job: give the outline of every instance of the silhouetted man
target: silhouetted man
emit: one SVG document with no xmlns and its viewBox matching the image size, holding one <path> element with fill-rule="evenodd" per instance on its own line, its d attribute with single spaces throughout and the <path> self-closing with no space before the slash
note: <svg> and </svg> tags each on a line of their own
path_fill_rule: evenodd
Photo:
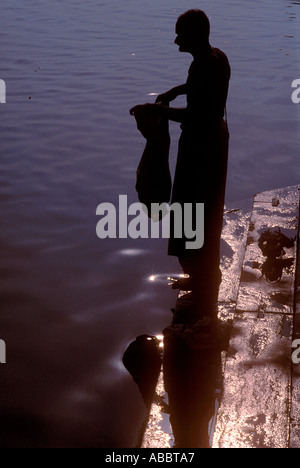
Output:
<svg viewBox="0 0 300 468">
<path fill-rule="evenodd" d="M 182 133 L 179 143 L 179 149 L 172 196 L 172 203 L 179 202 L 182 206 L 186 203 L 192 203 L 194 207 L 199 203 L 205 203 L 205 237 L 204 246 L 198 250 L 186 250 L 185 244 L 187 240 L 184 235 L 181 239 L 171 237 L 169 244 L 169 255 L 177 256 L 184 272 L 190 275 L 188 289 L 192 289 L 196 301 L 197 319 L 206 316 L 215 317 L 219 286 L 221 281 L 220 262 L 220 240 L 222 227 L 227 169 L 229 132 L 224 117 L 230 77 L 230 67 L 227 57 L 221 50 L 211 47 L 209 40 L 210 32 L 210 22 L 205 13 L 199 10 L 190 10 L 180 16 L 177 22 L 175 44 L 179 45 L 179 51 L 192 54 L 194 60 L 191 65 L 186 83 L 158 96 L 155 104 L 146 104 L 143 109 L 173 121 L 181 123 Z M 169 107 L 169 103 L 180 95 L 187 95 L 187 107 L 182 109 Z"/>
</svg>

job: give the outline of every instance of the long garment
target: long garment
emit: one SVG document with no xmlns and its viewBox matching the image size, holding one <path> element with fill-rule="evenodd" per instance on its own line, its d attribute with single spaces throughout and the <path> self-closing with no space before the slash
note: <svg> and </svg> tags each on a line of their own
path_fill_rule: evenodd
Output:
<svg viewBox="0 0 300 468">
<path fill-rule="evenodd" d="M 230 73 L 230 67 L 226 56 L 218 49 L 212 49 L 206 60 L 200 63 L 192 62 L 187 83 L 187 120 L 183 124 L 179 147 L 172 197 L 172 203 L 180 203 L 183 209 L 185 203 L 192 203 L 194 210 L 197 203 L 204 203 L 204 246 L 197 250 L 186 250 L 186 243 L 189 239 L 184 236 L 178 239 L 171 235 L 169 243 L 169 255 L 177 256 L 185 272 L 196 278 L 201 290 L 203 302 L 209 304 L 209 309 L 217 300 L 218 292 L 221 276 L 219 265 L 220 261 L 220 240 L 222 228 L 228 160 L 228 154 L 229 134 L 227 124 L 223 119 L 227 96 Z"/>
<path fill-rule="evenodd" d="M 185 246 L 188 239 L 184 236 L 178 239 L 171 237 L 169 244 L 169 255 L 180 257 L 191 252 L 192 255 L 203 253 L 212 259 L 219 259 L 219 248 L 212 249 L 220 239 L 222 227 L 227 172 L 229 135 L 226 123 L 223 119 L 218 126 L 204 129 L 199 134 L 187 129 L 183 130 L 180 138 L 178 155 L 172 197 L 172 203 L 180 203 L 183 208 L 185 203 L 193 204 L 204 203 L 204 246 L 198 250 L 186 250 Z"/>
</svg>

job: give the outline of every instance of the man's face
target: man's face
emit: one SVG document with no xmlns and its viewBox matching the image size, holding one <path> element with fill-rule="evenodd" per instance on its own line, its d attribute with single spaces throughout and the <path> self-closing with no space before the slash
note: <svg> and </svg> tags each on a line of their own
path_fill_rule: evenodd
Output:
<svg viewBox="0 0 300 468">
<path fill-rule="evenodd" d="M 176 37 L 174 43 L 179 46 L 179 51 L 182 52 L 191 52 L 192 50 L 192 43 L 191 38 L 186 29 L 181 26 L 176 25 Z"/>
</svg>

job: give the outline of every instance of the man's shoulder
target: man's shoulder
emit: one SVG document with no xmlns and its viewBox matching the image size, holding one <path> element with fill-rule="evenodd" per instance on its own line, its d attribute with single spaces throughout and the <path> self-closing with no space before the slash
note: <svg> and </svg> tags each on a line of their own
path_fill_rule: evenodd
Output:
<svg viewBox="0 0 300 468">
<path fill-rule="evenodd" d="M 230 73 L 230 66 L 229 61 L 227 56 L 223 51 L 218 48 L 212 48 L 212 60 L 215 66 L 220 68 L 224 70 L 228 70 Z"/>
<path fill-rule="evenodd" d="M 218 48 L 212 48 L 212 57 L 216 60 L 220 61 L 224 63 L 228 63 L 229 65 L 229 61 L 227 56 L 223 51 Z"/>
</svg>

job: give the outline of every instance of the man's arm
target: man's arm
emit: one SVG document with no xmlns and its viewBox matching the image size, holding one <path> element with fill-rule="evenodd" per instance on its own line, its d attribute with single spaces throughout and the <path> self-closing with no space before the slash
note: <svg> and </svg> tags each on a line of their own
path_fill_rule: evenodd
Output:
<svg viewBox="0 0 300 468">
<path fill-rule="evenodd" d="M 187 109 L 185 108 L 171 108 L 166 106 L 160 105 L 156 105 L 157 107 L 156 112 L 157 110 L 158 115 L 160 115 L 163 117 L 167 118 L 167 119 L 175 122 L 182 123 L 186 122 L 187 116 Z"/>
<path fill-rule="evenodd" d="M 171 93 L 177 97 L 181 95 L 185 95 L 187 92 L 187 87 L 186 82 L 185 84 L 178 86 L 170 90 Z"/>
<path fill-rule="evenodd" d="M 169 91 L 158 96 L 156 100 L 156 103 L 159 103 L 166 104 L 176 99 L 178 96 L 183 95 L 187 93 L 186 84 L 184 84 L 173 88 Z"/>
</svg>

